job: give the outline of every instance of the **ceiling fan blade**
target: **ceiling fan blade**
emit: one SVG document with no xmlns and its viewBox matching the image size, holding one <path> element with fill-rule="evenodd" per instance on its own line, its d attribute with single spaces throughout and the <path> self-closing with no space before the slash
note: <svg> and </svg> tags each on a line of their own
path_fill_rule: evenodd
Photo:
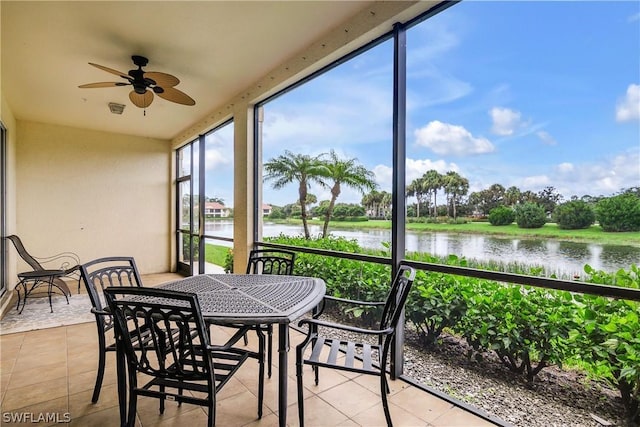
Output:
<svg viewBox="0 0 640 427">
<path fill-rule="evenodd" d="M 183 92 L 179 90 L 172 87 L 165 87 L 163 92 L 157 93 L 158 96 L 169 101 L 181 104 L 190 106 L 195 105 L 195 101 L 189 96 Z"/>
<path fill-rule="evenodd" d="M 127 74 L 98 64 L 92 63 L 88 63 L 91 65 L 102 70 L 119 76 L 128 80 L 131 80 L 131 77 Z"/>
<path fill-rule="evenodd" d="M 147 108 L 152 102 L 154 98 L 153 93 L 147 90 L 143 94 L 139 94 L 134 90 L 130 92 L 129 97 L 133 104 L 140 108 Z"/>
<path fill-rule="evenodd" d="M 167 73 L 157 72 L 144 72 L 143 77 L 151 79 L 155 81 L 156 85 L 163 87 L 172 87 L 177 85 L 181 81 L 176 77 Z"/>
<path fill-rule="evenodd" d="M 102 88 L 107 87 L 124 86 L 128 85 L 131 83 L 117 82 L 100 82 L 96 83 L 93 83 L 80 85 L 79 88 Z"/>
</svg>

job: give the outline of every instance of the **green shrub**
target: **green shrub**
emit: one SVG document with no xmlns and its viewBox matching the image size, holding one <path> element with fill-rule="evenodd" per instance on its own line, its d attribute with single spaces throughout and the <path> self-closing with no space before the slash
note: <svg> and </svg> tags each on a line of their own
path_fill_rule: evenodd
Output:
<svg viewBox="0 0 640 427">
<path fill-rule="evenodd" d="M 233 267 L 234 262 L 233 251 L 230 247 L 227 252 L 225 258 L 223 267 L 226 274 L 227 273 L 228 274 L 233 272 L 234 266 Z"/>
<path fill-rule="evenodd" d="M 515 210 L 515 220 L 519 228 L 541 228 L 546 222 L 546 215 L 543 207 L 536 203 L 532 203 L 528 202 L 520 205 L 516 205 Z"/>
<path fill-rule="evenodd" d="M 455 326 L 466 313 L 466 302 L 460 291 L 466 278 L 439 273 L 418 271 L 406 305 L 406 311 L 407 319 L 413 323 L 423 343 L 428 346 L 434 345 L 445 328 Z"/>
<path fill-rule="evenodd" d="M 575 299 L 578 303 L 576 313 L 576 324 L 580 325 L 572 334 L 571 345 L 577 350 L 579 358 L 588 363 L 585 365 L 598 377 L 604 379 L 619 390 L 624 405 L 631 420 L 640 421 L 640 303 L 632 301 L 614 299 L 592 295 L 576 295 Z M 640 289 L 640 269 L 633 264 L 630 271 L 620 270 L 613 274 L 597 271 L 586 265 L 585 272 L 590 276 L 588 280 L 595 283 L 602 283 Z"/>
<path fill-rule="evenodd" d="M 583 200 L 574 200 L 559 205 L 555 208 L 552 217 L 560 229 L 580 229 L 589 228 L 595 221 L 595 214 L 591 206 Z"/>
<path fill-rule="evenodd" d="M 503 206 L 499 206 L 490 210 L 489 214 L 488 219 L 491 225 L 497 226 L 501 226 L 508 225 L 514 222 L 515 218 L 515 211 L 509 207 Z"/>
<path fill-rule="evenodd" d="M 570 331 L 574 329 L 571 315 L 573 308 L 571 303 L 572 297 L 569 292 L 552 291 L 516 285 L 505 285 L 494 282 L 484 281 L 467 290 L 467 312 L 456 329 L 466 340 L 479 358 L 482 351 L 494 351 L 502 363 L 514 373 L 524 374 L 530 382 L 545 366 L 560 365 L 571 353 L 567 341 Z"/>
<path fill-rule="evenodd" d="M 600 225 L 604 231 L 613 232 L 640 231 L 640 197 L 634 194 L 627 193 L 600 200 L 596 205 L 596 217 Z"/>
</svg>

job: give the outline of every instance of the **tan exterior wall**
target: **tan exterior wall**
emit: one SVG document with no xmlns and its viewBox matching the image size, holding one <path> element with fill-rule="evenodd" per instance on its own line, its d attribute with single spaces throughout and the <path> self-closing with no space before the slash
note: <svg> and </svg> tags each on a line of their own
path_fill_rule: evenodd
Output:
<svg viewBox="0 0 640 427">
<path fill-rule="evenodd" d="M 6 171 L 7 183 L 6 205 L 0 207 L 5 211 L 7 224 L 7 233 L 13 233 L 16 229 L 16 170 L 15 166 L 16 158 L 16 122 L 11 110 L 7 104 L 3 96 L 0 96 L 0 120 L 7 130 L 7 167 Z M 12 289 L 17 281 L 17 254 L 12 250 L 11 245 L 7 245 L 7 269 L 6 273 L 7 283 L 4 284 L 8 290 Z M 9 302 L 10 294 L 8 291 L 0 301 L 0 313 L 4 312 L 5 307 Z"/>
<path fill-rule="evenodd" d="M 32 122 L 17 121 L 18 138 L 16 148 L 17 233 L 29 251 L 38 256 L 45 256 L 66 251 L 76 252 L 83 263 L 99 257 L 119 255 L 134 257 L 142 274 L 170 271 L 170 225 L 171 151 L 169 141 L 108 133 Z"/>
</svg>

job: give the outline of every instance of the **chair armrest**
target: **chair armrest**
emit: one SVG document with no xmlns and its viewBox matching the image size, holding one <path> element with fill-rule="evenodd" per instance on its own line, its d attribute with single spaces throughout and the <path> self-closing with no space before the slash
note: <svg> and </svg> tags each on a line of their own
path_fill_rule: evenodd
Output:
<svg viewBox="0 0 640 427">
<path fill-rule="evenodd" d="M 60 270 L 64 270 L 66 275 L 76 271 L 80 269 L 80 259 L 78 255 L 72 252 L 64 252 L 62 253 L 47 257 L 40 257 L 32 256 L 42 264 L 49 264 L 56 263 L 60 262 L 59 267 Z"/>
<path fill-rule="evenodd" d="M 314 325 L 357 333 L 371 335 L 386 335 L 391 334 L 394 330 L 393 328 L 389 328 L 382 330 L 377 330 L 365 329 L 342 324 L 333 323 L 317 319 L 302 319 L 298 324 L 299 327 L 305 324 Z"/>
<path fill-rule="evenodd" d="M 318 319 L 323 313 L 326 306 L 326 301 L 332 301 L 354 305 L 367 306 L 381 306 L 385 305 L 385 302 L 370 302 L 354 300 L 325 295 L 321 302 L 318 306 L 319 308 L 315 310 L 312 316 L 314 319 Z"/>
<path fill-rule="evenodd" d="M 381 306 L 385 305 L 385 302 L 372 302 L 353 300 L 342 298 L 330 296 L 325 296 L 324 299 L 327 300 L 335 301 L 343 303 L 347 303 L 357 305 L 379 306 Z"/>
<path fill-rule="evenodd" d="M 99 315 L 107 316 L 111 316 L 110 310 L 107 309 L 109 308 L 102 309 L 104 310 L 99 310 L 95 308 L 91 308 L 91 313 Z"/>
</svg>

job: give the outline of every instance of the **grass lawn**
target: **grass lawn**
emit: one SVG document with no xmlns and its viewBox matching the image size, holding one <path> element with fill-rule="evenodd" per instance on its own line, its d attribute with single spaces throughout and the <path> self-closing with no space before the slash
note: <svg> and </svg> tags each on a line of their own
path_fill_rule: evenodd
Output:
<svg viewBox="0 0 640 427">
<path fill-rule="evenodd" d="M 600 226 L 594 225 L 587 229 L 577 230 L 562 230 L 554 223 L 548 223 L 538 229 L 521 229 L 515 223 L 505 226 L 493 226 L 487 222 L 470 222 L 465 224 L 427 223 L 407 223 L 406 229 L 412 231 L 460 233 L 481 234 L 517 237 L 553 239 L 588 242 L 594 242 L 604 244 L 640 246 L 640 232 L 621 232 L 615 233 L 603 231 Z M 330 222 L 330 229 L 391 229 L 391 222 L 382 220 L 372 220 L 363 222 L 348 222 L 334 221 Z M 302 220 L 291 219 L 283 221 L 277 221 L 278 223 L 295 224 L 301 224 Z M 309 220 L 309 224 L 322 225 L 323 220 Z"/>
<path fill-rule="evenodd" d="M 230 248 L 223 246 L 215 245 L 206 243 L 205 246 L 205 258 L 206 262 L 221 266 L 224 266 L 226 256 Z"/>
</svg>

